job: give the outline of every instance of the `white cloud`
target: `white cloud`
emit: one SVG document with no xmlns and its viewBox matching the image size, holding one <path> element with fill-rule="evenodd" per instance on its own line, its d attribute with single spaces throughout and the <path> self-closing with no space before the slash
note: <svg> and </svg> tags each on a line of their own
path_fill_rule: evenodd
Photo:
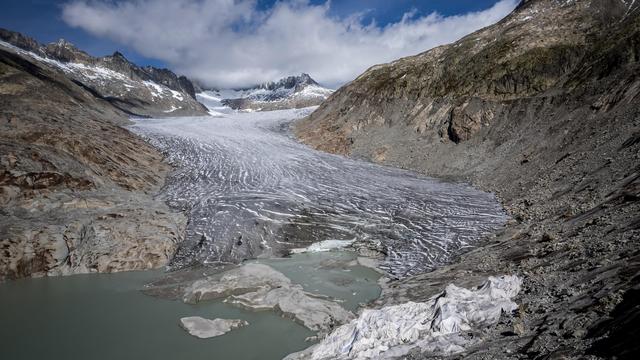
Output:
<svg viewBox="0 0 640 360">
<path fill-rule="evenodd" d="M 380 27 L 373 23 L 364 25 L 358 14 L 341 18 L 330 16 L 330 1 L 323 5 L 311 5 L 305 0 L 281 0 L 268 10 L 258 10 L 255 0 L 135 0 L 126 2 L 75 0 L 63 6 L 63 18 L 69 25 L 81 28 L 97 36 L 104 37 L 131 47 L 143 55 L 165 61 L 175 70 L 212 86 L 225 87 L 245 86 L 306 71 L 323 84 L 336 85 L 352 80 L 370 66 L 421 52 L 433 47 L 454 41 L 469 33 L 498 21 L 514 9 L 519 0 L 500 0 L 492 7 L 483 11 L 445 17 L 435 13 L 420 17 L 409 11 L 399 22 Z"/>
</svg>

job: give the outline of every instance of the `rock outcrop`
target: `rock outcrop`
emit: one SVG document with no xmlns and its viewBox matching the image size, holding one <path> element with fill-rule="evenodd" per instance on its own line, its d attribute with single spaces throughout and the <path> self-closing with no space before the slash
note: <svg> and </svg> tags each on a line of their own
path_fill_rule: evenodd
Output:
<svg viewBox="0 0 640 360">
<path fill-rule="evenodd" d="M 93 272 L 110 272 L 159 267 L 166 263 L 181 239 L 186 221 L 183 215 L 173 212 L 162 202 L 153 198 L 170 169 L 156 150 L 120 125 L 127 124 L 126 114 L 82 84 L 68 77 L 62 72 L 18 51 L 0 49 L 0 280 L 36 276 Z"/>
<path fill-rule="evenodd" d="M 577 1 L 533 0 L 523 1 L 514 12 L 500 22 L 468 36 L 455 43 L 372 68 L 336 92 L 311 115 L 295 125 L 295 132 L 302 141 L 324 151 L 351 155 L 436 176 L 470 182 L 483 189 L 496 192 L 514 219 L 508 228 L 490 243 L 461 257 L 456 263 L 426 274 L 390 283 L 378 305 L 427 300 L 443 281 L 467 285 L 494 273 L 516 273 L 523 277 L 523 291 L 515 301 L 523 304 L 518 315 L 493 327 L 483 343 L 467 350 L 468 358 L 581 356 L 587 353 L 630 358 L 640 351 L 637 343 L 619 331 L 640 328 L 636 311 L 630 304 L 636 297 L 640 277 L 640 140 L 640 77 L 640 3 L 635 1 L 601 0 Z"/>
<path fill-rule="evenodd" d="M 29 58 L 42 66 L 61 71 L 72 80 L 120 110 L 134 116 L 156 116 L 203 115 L 207 113 L 206 108 L 195 99 L 195 89 L 190 80 L 183 76 L 178 76 L 169 70 L 150 67 L 140 67 L 127 60 L 122 53 L 116 52 L 112 55 L 96 58 L 77 48 L 72 44 L 62 39 L 53 43 L 41 45 L 34 40 L 21 34 L 0 28 L 0 46 Z"/>
</svg>

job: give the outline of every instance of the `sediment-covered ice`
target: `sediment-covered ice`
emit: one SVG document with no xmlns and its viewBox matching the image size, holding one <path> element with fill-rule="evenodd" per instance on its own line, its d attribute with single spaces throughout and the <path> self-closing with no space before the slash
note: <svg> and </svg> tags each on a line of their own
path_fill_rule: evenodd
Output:
<svg viewBox="0 0 640 360">
<path fill-rule="evenodd" d="M 192 335 L 202 339 L 220 336 L 234 329 L 248 325 L 248 321 L 237 319 L 219 319 L 219 318 L 211 320 L 195 316 L 197 317 L 185 317 L 180 319 L 180 326 Z"/>
<path fill-rule="evenodd" d="M 440 354 L 450 354 L 463 351 L 468 341 L 459 336 L 459 332 L 486 327 L 497 323 L 503 311 L 510 312 L 517 308 L 517 304 L 512 300 L 520 290 L 521 280 L 516 276 L 490 277 L 479 289 L 471 290 L 451 285 L 447 286 L 445 291 L 426 302 L 409 302 L 398 305 L 388 306 L 375 310 L 364 310 L 359 317 L 346 324 L 339 327 L 319 343 L 301 352 L 289 355 L 286 360 L 303 359 L 323 360 L 328 359 L 376 359 L 400 357 L 413 348 L 418 347 L 424 352 L 432 352 Z"/>
<path fill-rule="evenodd" d="M 503 225 L 506 217 L 495 197 L 466 185 L 447 183 L 405 171 L 319 152 L 297 142 L 287 130 L 290 120 L 309 114 L 310 109 L 241 113 L 219 109 L 217 117 L 192 117 L 137 120 L 132 130 L 142 135 L 164 152 L 176 170 L 168 179 L 162 195 L 171 206 L 189 214 L 186 236 L 171 264 L 171 268 L 179 268 L 196 263 L 240 262 L 244 259 L 287 254 L 290 249 L 303 248 L 325 240 L 346 241 L 355 240 L 356 244 L 374 244 L 387 258 L 379 265 L 393 277 L 402 277 L 423 272 L 448 262 L 451 257 L 472 246 L 482 237 Z"/>
<path fill-rule="evenodd" d="M 274 311 L 285 317 L 293 319 L 313 331 L 325 332 L 352 319 L 354 314 L 342 308 L 339 304 L 324 297 L 304 291 L 302 286 L 292 283 L 286 276 L 267 265 L 261 264 L 249 263 L 213 276 L 196 281 L 185 289 L 183 300 L 188 303 L 195 303 L 206 300 L 223 299 L 230 304 L 247 309 L 259 311 L 264 310 Z"/>
</svg>

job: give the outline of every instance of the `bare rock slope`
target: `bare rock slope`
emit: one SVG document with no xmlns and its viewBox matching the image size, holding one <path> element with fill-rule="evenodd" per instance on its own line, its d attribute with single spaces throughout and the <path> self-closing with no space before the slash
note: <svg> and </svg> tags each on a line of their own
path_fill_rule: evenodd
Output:
<svg viewBox="0 0 640 360">
<path fill-rule="evenodd" d="M 606 357 L 633 358 L 640 350 L 632 335 L 640 329 L 638 298 L 640 287 L 640 12 L 640 2 L 613 0 L 560 1 L 556 0 L 525 0 L 506 18 L 455 43 L 372 68 L 336 92 L 312 114 L 294 126 L 299 139 L 321 150 L 355 156 L 432 175 L 470 182 L 479 187 L 496 192 L 515 220 L 491 242 L 465 255 L 455 263 L 433 272 L 388 284 L 380 304 L 427 300 L 441 285 L 452 281 L 465 287 L 490 274 L 513 273 L 523 277 L 523 291 L 516 301 L 522 309 L 490 331 L 483 343 L 465 353 L 472 358 L 518 357 L 551 358 L 589 354 Z"/>
<path fill-rule="evenodd" d="M 19 52 L 0 48 L 0 280 L 33 276 L 93 272 L 109 272 L 157 267 L 163 265 L 173 253 L 177 242 L 181 239 L 186 220 L 181 214 L 173 213 L 163 202 L 155 200 L 152 195 L 162 184 L 169 169 L 158 152 L 141 139 L 120 126 L 127 123 L 126 114 L 105 99 L 60 71 Z"/>
</svg>

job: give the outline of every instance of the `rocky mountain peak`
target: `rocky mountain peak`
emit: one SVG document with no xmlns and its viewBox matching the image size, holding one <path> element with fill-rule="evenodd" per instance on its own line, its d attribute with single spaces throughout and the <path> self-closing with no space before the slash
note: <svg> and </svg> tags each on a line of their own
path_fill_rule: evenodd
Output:
<svg viewBox="0 0 640 360">
<path fill-rule="evenodd" d="M 124 60 L 127 61 L 128 61 L 124 55 L 120 52 L 118 51 L 116 51 L 110 56 L 114 58 L 119 58 Z"/>
<path fill-rule="evenodd" d="M 157 68 L 150 66 L 144 66 L 141 70 L 144 74 L 140 76 L 145 79 L 145 75 L 149 79 L 173 89 L 185 92 L 195 99 L 196 94 L 195 87 L 191 81 L 186 77 L 177 75 L 170 70 L 165 68 Z"/>
<path fill-rule="evenodd" d="M 25 50 L 30 51 L 37 53 L 40 51 L 40 44 L 33 39 L 20 33 L 11 31 L 0 27 L 0 40 L 8 43 Z"/>
<path fill-rule="evenodd" d="M 125 73 L 135 73 L 136 64 L 131 63 L 121 52 L 116 51 L 112 55 L 103 57 L 98 60 L 109 68 L 113 70 Z"/>
<path fill-rule="evenodd" d="M 259 85 L 257 88 L 273 91 L 279 89 L 294 89 L 294 91 L 300 91 L 305 87 L 309 85 L 319 85 L 310 75 L 305 73 L 301 73 L 300 75 L 294 76 L 290 76 L 286 77 L 274 82 L 269 82 Z"/>
<path fill-rule="evenodd" d="M 286 77 L 274 82 L 269 82 L 250 88 L 235 90 L 226 94 L 234 97 L 223 98 L 221 102 L 223 106 L 227 106 L 237 110 L 245 110 L 249 109 L 263 111 L 306 107 L 318 105 L 331 95 L 333 90 L 325 88 L 318 84 L 309 74 L 303 73 L 299 75 Z"/>
<path fill-rule="evenodd" d="M 131 62 L 121 53 L 117 51 L 111 55 L 102 57 L 94 57 L 79 49 L 71 43 L 63 39 L 44 45 L 39 44 L 36 40 L 16 32 L 0 29 L 0 39 L 8 44 L 2 47 L 46 66 L 56 68 L 76 83 L 80 83 L 100 98 L 107 99 L 118 109 L 130 115 L 141 116 L 161 116 L 165 114 L 202 114 L 207 111 L 195 98 L 195 92 L 189 79 L 178 76 L 168 69 L 142 68 Z"/>
<path fill-rule="evenodd" d="M 46 57 L 65 62 L 70 62 L 89 63 L 92 61 L 92 57 L 88 54 L 78 48 L 68 41 L 64 39 L 59 39 L 58 41 L 50 43 L 42 47 L 41 48 Z"/>
<path fill-rule="evenodd" d="M 0 40 L 1 40 L 21 49 L 28 51 L 42 57 L 59 61 L 63 63 L 78 63 L 105 68 L 122 74 L 128 78 L 135 81 L 151 81 L 165 86 L 172 90 L 185 93 L 195 100 L 195 90 L 193 85 L 189 79 L 183 76 L 179 76 L 168 69 L 160 69 L 149 66 L 144 67 L 140 67 L 130 61 L 120 51 L 115 51 L 112 55 L 96 58 L 79 49 L 69 41 L 63 39 L 44 45 L 42 45 L 34 39 L 19 33 L 5 29 L 0 28 Z"/>
<path fill-rule="evenodd" d="M 58 46 L 59 47 L 76 48 L 72 43 L 68 41 L 63 38 L 59 38 L 56 42 L 49 43 L 52 45 Z"/>
</svg>

